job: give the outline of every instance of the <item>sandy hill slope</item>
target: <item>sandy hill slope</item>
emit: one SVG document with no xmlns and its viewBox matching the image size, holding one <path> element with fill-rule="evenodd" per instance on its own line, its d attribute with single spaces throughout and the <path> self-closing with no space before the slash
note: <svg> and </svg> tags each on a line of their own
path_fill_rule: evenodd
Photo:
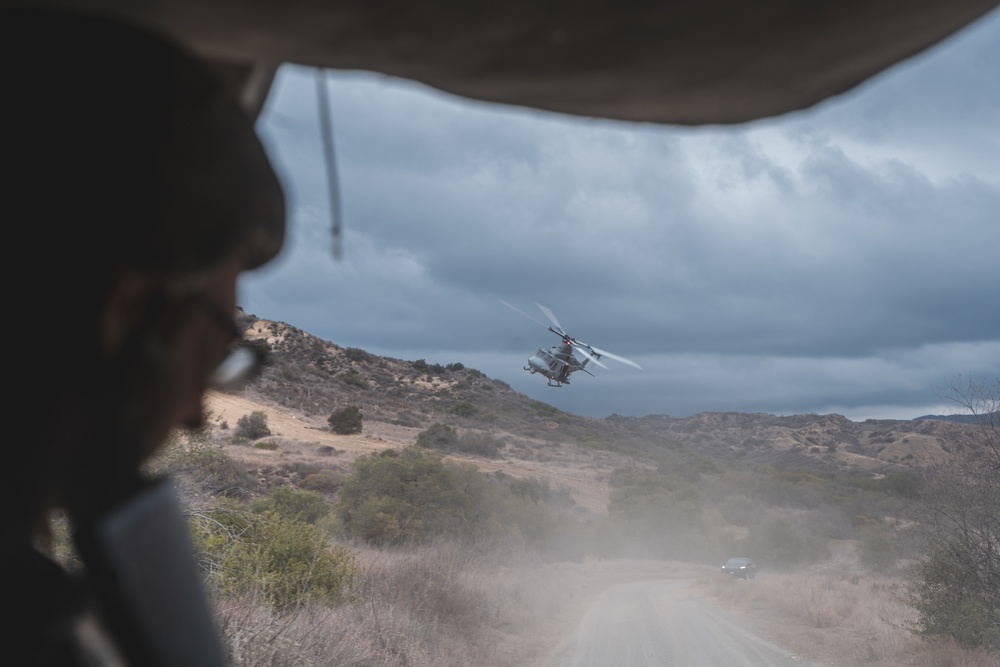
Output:
<svg viewBox="0 0 1000 667">
<path fill-rule="evenodd" d="M 357 456 L 392 448 L 414 445 L 421 428 L 401 426 L 381 421 L 365 420 L 361 435 L 337 435 L 330 431 L 324 416 L 310 416 L 273 402 L 238 395 L 211 393 L 206 404 L 211 423 L 217 433 L 231 431 L 239 418 L 257 411 L 264 411 L 272 435 L 262 440 L 275 445 L 275 450 L 242 445 L 226 447 L 227 453 L 235 459 L 251 464 L 263 479 L 266 471 L 308 469 L 317 465 L 347 470 Z M 451 454 L 447 458 L 457 461 L 471 462 L 484 472 L 502 472 L 517 478 L 531 478 L 547 482 L 554 488 L 566 489 L 580 506 L 593 513 L 606 514 L 610 491 L 605 478 L 617 467 L 634 464 L 629 457 L 609 452 L 589 452 L 570 446 L 539 442 L 536 447 L 545 454 L 506 455 L 498 459 Z M 294 485 L 296 474 L 285 471 L 283 478 Z"/>
</svg>

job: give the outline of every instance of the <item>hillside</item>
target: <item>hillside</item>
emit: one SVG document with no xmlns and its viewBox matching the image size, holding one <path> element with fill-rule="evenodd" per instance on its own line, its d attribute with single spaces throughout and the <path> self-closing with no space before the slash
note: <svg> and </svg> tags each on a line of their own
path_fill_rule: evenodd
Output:
<svg viewBox="0 0 1000 667">
<path fill-rule="evenodd" d="M 261 469 L 261 478 L 271 474 L 293 482 L 295 466 L 333 465 L 346 471 L 356 455 L 414 444 L 419 434 L 435 423 L 447 424 L 461 434 L 476 434 L 496 443 L 496 456 L 450 455 L 454 458 L 473 462 L 483 471 L 539 479 L 568 490 L 579 505 L 594 513 L 606 513 L 614 472 L 629 469 L 656 470 L 658 466 L 705 468 L 705 464 L 790 471 L 797 470 L 875 479 L 890 473 L 913 471 L 973 450 L 978 434 L 972 425 L 940 420 L 868 420 L 859 424 L 839 415 L 801 415 L 782 417 L 768 414 L 702 413 L 684 419 L 660 415 L 595 419 L 572 415 L 513 391 L 507 384 L 457 363 L 444 366 L 377 356 L 356 348 L 343 348 L 285 324 L 242 315 L 246 338 L 270 349 L 270 362 L 259 379 L 236 394 L 212 395 L 209 404 L 214 426 L 234 425 L 240 417 L 258 409 L 266 411 L 277 449 L 237 448 L 236 455 Z M 359 406 L 364 416 L 363 434 L 344 436 L 330 432 L 326 419 L 336 409 L 350 405 Z"/>
</svg>

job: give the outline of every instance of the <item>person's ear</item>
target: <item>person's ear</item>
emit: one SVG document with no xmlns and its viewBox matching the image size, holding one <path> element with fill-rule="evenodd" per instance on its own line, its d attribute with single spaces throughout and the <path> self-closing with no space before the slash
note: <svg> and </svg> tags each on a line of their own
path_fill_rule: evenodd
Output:
<svg viewBox="0 0 1000 667">
<path fill-rule="evenodd" d="M 156 283 L 149 277 L 134 272 L 124 271 L 115 277 L 110 287 L 102 308 L 98 324 L 101 349 L 105 355 L 112 356 L 119 352 L 139 325 L 146 311 L 147 304 L 156 287 Z"/>
</svg>

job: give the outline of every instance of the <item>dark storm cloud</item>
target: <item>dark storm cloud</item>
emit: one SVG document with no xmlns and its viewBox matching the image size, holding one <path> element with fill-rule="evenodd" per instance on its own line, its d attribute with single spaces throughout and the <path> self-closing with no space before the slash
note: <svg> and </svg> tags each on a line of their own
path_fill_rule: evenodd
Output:
<svg viewBox="0 0 1000 667">
<path fill-rule="evenodd" d="M 891 409 L 937 402 L 931 386 L 958 372 L 998 373 L 1000 363 L 1000 276 L 998 266 L 1000 189 L 1000 95 L 991 63 L 1000 61 L 1000 21 L 994 14 L 979 26 L 849 94 L 805 112 L 737 127 L 677 128 L 582 119 L 458 100 L 409 83 L 362 74 L 331 75 L 330 82 L 345 228 L 343 259 L 333 261 L 313 71 L 297 68 L 283 70 L 259 127 L 288 185 L 293 209 L 290 244 L 276 264 L 245 282 L 244 306 L 261 317 L 282 320 L 339 344 L 397 357 L 464 363 L 567 410 L 590 414 L 686 413 L 716 409 L 774 412 Z M 549 306 L 572 335 L 640 362 L 646 370 L 599 369 L 556 395 L 520 368 L 536 348 L 557 342 L 545 329 L 501 305 L 500 297 L 544 321 L 533 301 Z"/>
</svg>

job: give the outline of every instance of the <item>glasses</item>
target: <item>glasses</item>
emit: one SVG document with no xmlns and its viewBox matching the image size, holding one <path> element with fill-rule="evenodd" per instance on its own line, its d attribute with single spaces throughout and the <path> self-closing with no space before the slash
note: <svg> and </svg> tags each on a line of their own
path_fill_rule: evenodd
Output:
<svg viewBox="0 0 1000 667">
<path fill-rule="evenodd" d="M 216 389 L 232 389 L 238 387 L 255 378 L 260 372 L 266 359 L 266 352 L 261 348 L 247 343 L 243 338 L 242 333 L 231 316 L 226 314 L 224 310 L 203 293 L 197 293 L 191 296 L 191 302 L 217 326 L 228 335 L 233 345 L 231 352 L 209 376 L 209 385 Z"/>
</svg>

